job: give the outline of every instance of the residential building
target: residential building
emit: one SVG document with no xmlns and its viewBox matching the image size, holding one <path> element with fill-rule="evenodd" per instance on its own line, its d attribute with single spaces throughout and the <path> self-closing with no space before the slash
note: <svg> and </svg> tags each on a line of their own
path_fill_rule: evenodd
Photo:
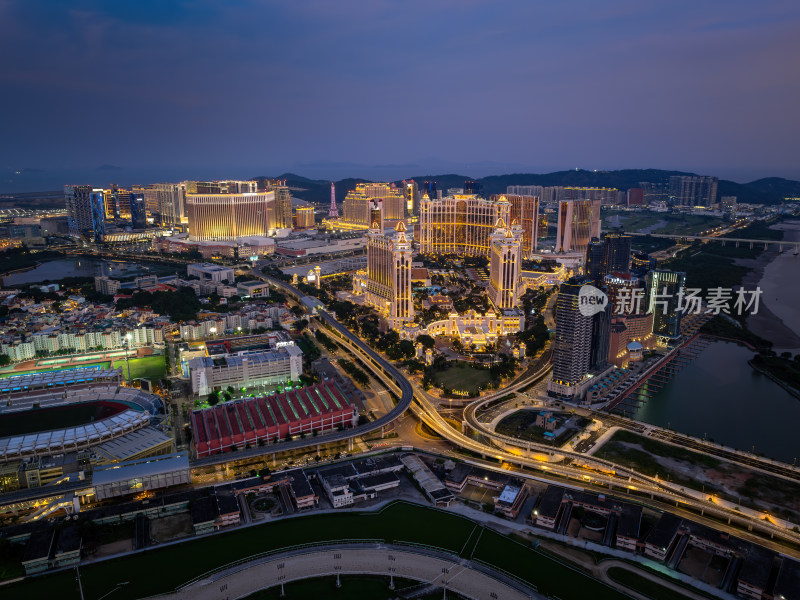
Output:
<svg viewBox="0 0 800 600">
<path fill-rule="evenodd" d="M 120 281 L 112 279 L 106 276 L 96 276 L 94 279 L 95 289 L 96 291 L 106 295 L 115 295 L 119 290 L 121 285 Z"/>
<path fill-rule="evenodd" d="M 671 176 L 669 180 L 669 201 L 672 205 L 683 206 L 698 206 L 711 207 L 716 203 L 718 184 L 718 178 L 710 176 L 700 176 L 692 175 L 690 176 Z"/>
</svg>

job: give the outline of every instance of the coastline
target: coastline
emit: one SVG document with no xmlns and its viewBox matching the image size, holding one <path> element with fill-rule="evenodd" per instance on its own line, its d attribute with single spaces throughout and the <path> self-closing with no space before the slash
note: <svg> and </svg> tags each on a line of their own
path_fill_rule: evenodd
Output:
<svg viewBox="0 0 800 600">
<path fill-rule="evenodd" d="M 800 399 L 800 390 L 793 387 L 771 373 L 766 369 L 760 367 L 754 364 L 753 360 L 749 360 L 748 363 L 753 370 L 765 376 L 777 384 L 790 394 Z"/>
<path fill-rule="evenodd" d="M 781 253 L 774 251 L 764 251 L 756 259 L 736 259 L 735 264 L 747 267 L 749 271 L 742 280 L 742 287 L 751 290 L 758 287 L 763 291 L 757 314 L 748 316 L 746 322 L 748 329 L 755 334 L 772 342 L 775 350 L 779 352 L 785 350 L 800 351 L 800 331 L 794 329 L 782 318 L 777 315 L 770 307 L 770 302 L 774 303 L 782 286 L 774 281 L 775 275 L 769 278 L 768 269 L 776 260 L 780 260 L 787 255 L 788 251 Z M 784 239 L 789 241 L 800 238 L 800 222 L 793 220 L 772 226 L 784 230 L 785 234 Z M 796 226 L 788 228 L 780 226 L 785 224 Z"/>
</svg>

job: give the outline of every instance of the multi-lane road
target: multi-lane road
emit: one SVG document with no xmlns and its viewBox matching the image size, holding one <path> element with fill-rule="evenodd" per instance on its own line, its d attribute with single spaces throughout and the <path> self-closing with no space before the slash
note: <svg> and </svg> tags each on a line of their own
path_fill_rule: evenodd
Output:
<svg viewBox="0 0 800 600">
<path fill-rule="evenodd" d="M 796 544 L 800 542 L 800 535 L 772 522 L 723 505 L 709 502 L 707 497 L 662 480 L 650 477 L 605 460 L 589 457 L 577 452 L 557 450 L 545 445 L 526 442 L 498 434 L 474 418 L 476 408 L 496 398 L 501 393 L 480 400 L 468 406 L 465 412 L 465 421 L 483 436 L 497 443 L 499 447 L 479 441 L 457 430 L 439 413 L 437 400 L 415 386 L 392 364 L 366 345 L 354 334 L 324 310 L 319 310 L 319 317 L 341 345 L 353 354 L 386 385 L 397 393 L 400 399 L 394 409 L 375 421 L 361 427 L 319 439 L 318 443 L 335 442 L 334 437 L 351 438 L 379 428 L 399 418 L 409 407 L 418 418 L 435 432 L 456 446 L 484 457 L 491 457 L 506 463 L 581 482 L 587 482 L 612 488 L 634 490 L 671 505 L 681 505 L 768 535 L 777 537 Z M 292 285 L 272 277 L 261 274 L 262 279 L 300 300 L 306 296 Z M 530 384 L 547 373 L 546 367 L 537 373 L 516 383 L 517 389 Z M 308 441 L 298 440 L 298 447 L 312 445 Z M 502 394 L 511 392 L 507 387 Z M 288 446 L 281 444 L 281 451 Z"/>
</svg>

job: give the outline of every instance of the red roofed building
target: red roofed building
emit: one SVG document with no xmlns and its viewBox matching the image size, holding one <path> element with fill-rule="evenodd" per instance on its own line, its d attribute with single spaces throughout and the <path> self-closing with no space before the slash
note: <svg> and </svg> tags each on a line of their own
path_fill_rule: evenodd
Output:
<svg viewBox="0 0 800 600">
<path fill-rule="evenodd" d="M 309 387 L 295 389 L 281 394 L 256 398 L 250 398 L 219 404 L 214 407 L 192 411 L 193 444 L 195 456 L 199 458 L 229 451 L 233 447 L 240 449 L 261 444 L 267 444 L 301 434 L 321 433 L 345 427 L 354 427 L 358 421 L 358 408 L 350 403 L 337 383 L 332 380 Z"/>
</svg>

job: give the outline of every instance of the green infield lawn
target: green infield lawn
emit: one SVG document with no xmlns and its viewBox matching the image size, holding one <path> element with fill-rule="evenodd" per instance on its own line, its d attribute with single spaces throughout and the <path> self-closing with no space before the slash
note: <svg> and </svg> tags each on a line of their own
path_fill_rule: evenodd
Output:
<svg viewBox="0 0 800 600">
<path fill-rule="evenodd" d="M 154 355 L 138 358 L 131 358 L 127 360 L 130 364 L 131 379 L 144 378 L 149 379 L 154 383 L 164 376 L 166 371 L 165 360 L 164 355 Z M 114 366 L 123 368 L 123 377 L 128 380 L 128 367 L 124 358 L 115 359 Z"/>
<path fill-rule="evenodd" d="M 465 391 L 471 394 L 475 394 L 479 391 L 479 387 L 484 386 L 491 380 L 489 370 L 474 368 L 470 365 L 463 363 L 459 363 L 444 370 L 436 372 L 434 378 L 439 385 L 444 386 L 456 391 Z"/>
</svg>

